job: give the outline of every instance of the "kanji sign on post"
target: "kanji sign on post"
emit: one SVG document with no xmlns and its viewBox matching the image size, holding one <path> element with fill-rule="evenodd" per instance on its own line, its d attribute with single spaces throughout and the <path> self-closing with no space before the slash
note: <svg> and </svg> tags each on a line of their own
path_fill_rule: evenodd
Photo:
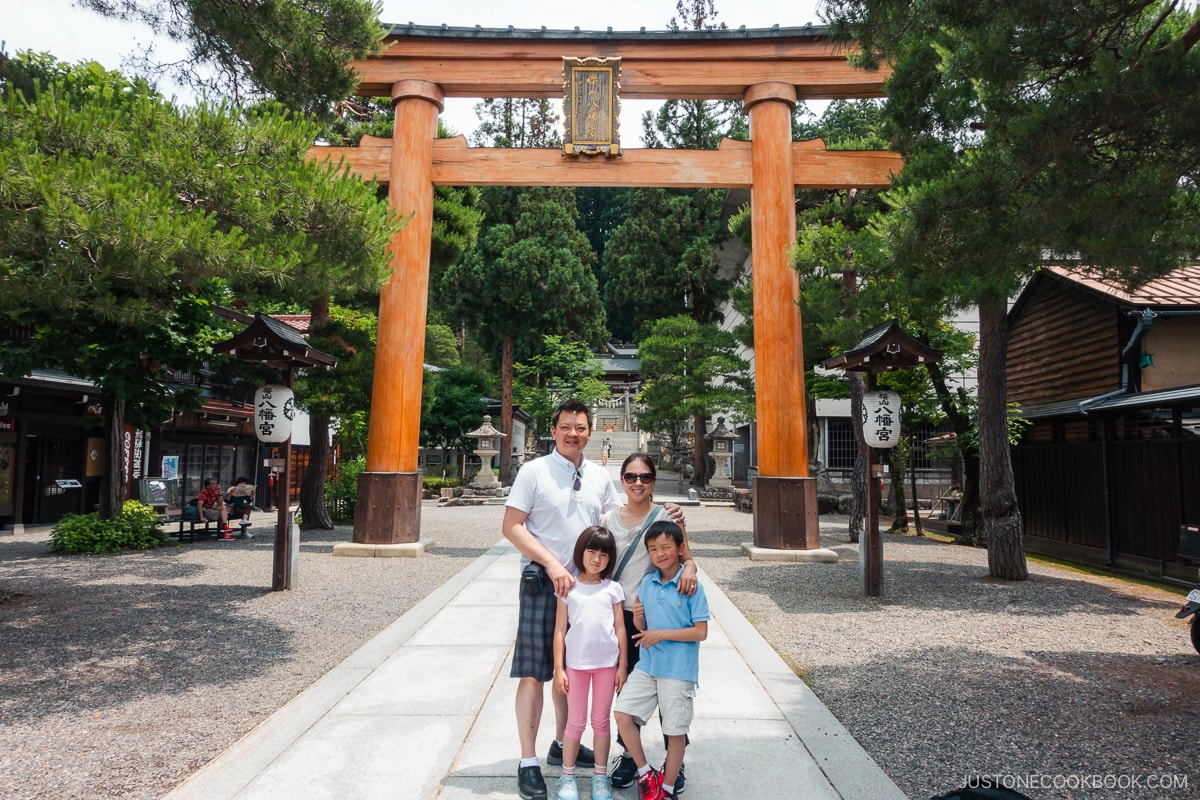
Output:
<svg viewBox="0 0 1200 800">
<path fill-rule="evenodd" d="M 294 396 L 292 390 L 283 385 L 267 385 L 256 390 L 254 403 L 255 413 L 255 430 L 258 439 L 263 442 L 286 442 L 291 436 L 292 422 L 295 416 Z"/>
<path fill-rule="evenodd" d="M 863 434 L 867 445 L 874 448 L 890 449 L 897 445 L 900 435 L 900 419 L 901 405 L 899 396 L 896 392 L 878 390 L 864 393 L 862 412 Z"/>
</svg>

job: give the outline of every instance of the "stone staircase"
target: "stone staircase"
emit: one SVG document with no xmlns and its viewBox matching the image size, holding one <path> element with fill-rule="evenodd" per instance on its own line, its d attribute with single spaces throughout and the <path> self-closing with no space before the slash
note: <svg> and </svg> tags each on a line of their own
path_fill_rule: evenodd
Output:
<svg viewBox="0 0 1200 800">
<path fill-rule="evenodd" d="M 612 442 L 612 448 L 608 465 L 612 475 L 616 476 L 623 461 L 629 454 L 639 449 L 640 434 L 636 432 L 595 430 L 585 450 L 586 459 L 597 463 L 601 463 L 601 446 L 606 438 Z"/>
</svg>

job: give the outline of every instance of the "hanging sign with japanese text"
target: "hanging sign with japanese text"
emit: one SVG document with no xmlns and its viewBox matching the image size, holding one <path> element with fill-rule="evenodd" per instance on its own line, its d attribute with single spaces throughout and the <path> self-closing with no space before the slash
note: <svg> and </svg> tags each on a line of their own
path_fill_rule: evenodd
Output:
<svg viewBox="0 0 1200 800">
<path fill-rule="evenodd" d="M 895 392 L 879 390 L 865 393 L 863 398 L 862 425 L 865 442 L 870 447 L 888 449 L 895 447 L 900 437 L 900 419 L 901 405 L 899 395 Z"/>
<path fill-rule="evenodd" d="M 283 385 L 267 385 L 256 390 L 254 403 L 255 413 L 255 431 L 258 439 L 263 442 L 286 442 L 291 436 L 292 422 L 295 416 L 294 395 L 292 390 Z"/>
<path fill-rule="evenodd" d="M 587 155 L 601 154 L 612 157 L 621 155 L 619 129 L 621 58 L 568 58 L 564 57 L 564 124 L 563 153 L 569 156 L 580 154 Z"/>
</svg>

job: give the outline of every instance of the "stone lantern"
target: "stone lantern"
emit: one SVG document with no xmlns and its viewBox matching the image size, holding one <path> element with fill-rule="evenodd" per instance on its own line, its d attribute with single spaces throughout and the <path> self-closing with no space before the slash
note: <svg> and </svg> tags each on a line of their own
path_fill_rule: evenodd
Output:
<svg viewBox="0 0 1200 800">
<path fill-rule="evenodd" d="M 507 435 L 491 426 L 491 415 L 485 415 L 481 426 L 473 431 L 466 433 L 466 436 L 477 440 L 477 446 L 473 452 L 480 457 L 481 463 L 480 469 L 471 482 L 471 488 L 493 489 L 498 487 L 499 482 L 492 470 L 492 458 L 498 454 L 502 440 Z"/>
<path fill-rule="evenodd" d="M 706 437 L 710 444 L 710 455 L 714 458 L 715 468 L 710 484 L 714 487 L 728 488 L 732 486 L 731 480 L 726 474 L 726 469 L 734 451 L 733 443 L 739 439 L 738 435 L 729 431 L 724 425 L 725 417 L 718 417 L 718 425 Z"/>
</svg>

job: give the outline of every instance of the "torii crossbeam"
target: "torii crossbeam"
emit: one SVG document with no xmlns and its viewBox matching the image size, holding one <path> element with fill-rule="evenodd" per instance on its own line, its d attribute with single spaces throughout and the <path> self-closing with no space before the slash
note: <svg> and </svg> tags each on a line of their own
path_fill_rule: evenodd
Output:
<svg viewBox="0 0 1200 800">
<path fill-rule="evenodd" d="M 352 65 L 360 77 L 359 94 L 391 97 L 396 109 L 393 139 L 366 138 L 357 148 L 314 148 L 317 158 L 343 159 L 357 174 L 389 185 L 389 203 L 410 221 L 391 243 L 393 274 L 382 294 L 366 469 L 360 479 L 353 541 L 365 544 L 409 544 L 419 540 L 421 488 L 418 470 L 419 424 L 434 185 L 737 187 L 751 188 L 753 287 L 759 472 L 754 484 L 754 544 L 763 548 L 814 549 L 819 547 L 815 481 L 809 475 L 798 278 L 789 261 L 796 234 L 794 188 L 885 188 L 902 163 L 895 153 L 827 151 L 822 142 L 791 142 L 791 113 L 798 100 L 880 97 L 888 71 L 867 72 L 850 67 L 846 52 L 820 28 L 646 32 L 596 32 L 434 27 L 393 25 L 380 55 Z M 560 150 L 468 148 L 462 138 L 437 140 L 437 118 L 446 97 L 562 98 L 564 58 L 621 58 L 620 96 L 628 99 L 739 100 L 750 119 L 750 142 L 727 140 L 715 151 L 627 150 L 619 157 L 565 156 Z"/>
</svg>

